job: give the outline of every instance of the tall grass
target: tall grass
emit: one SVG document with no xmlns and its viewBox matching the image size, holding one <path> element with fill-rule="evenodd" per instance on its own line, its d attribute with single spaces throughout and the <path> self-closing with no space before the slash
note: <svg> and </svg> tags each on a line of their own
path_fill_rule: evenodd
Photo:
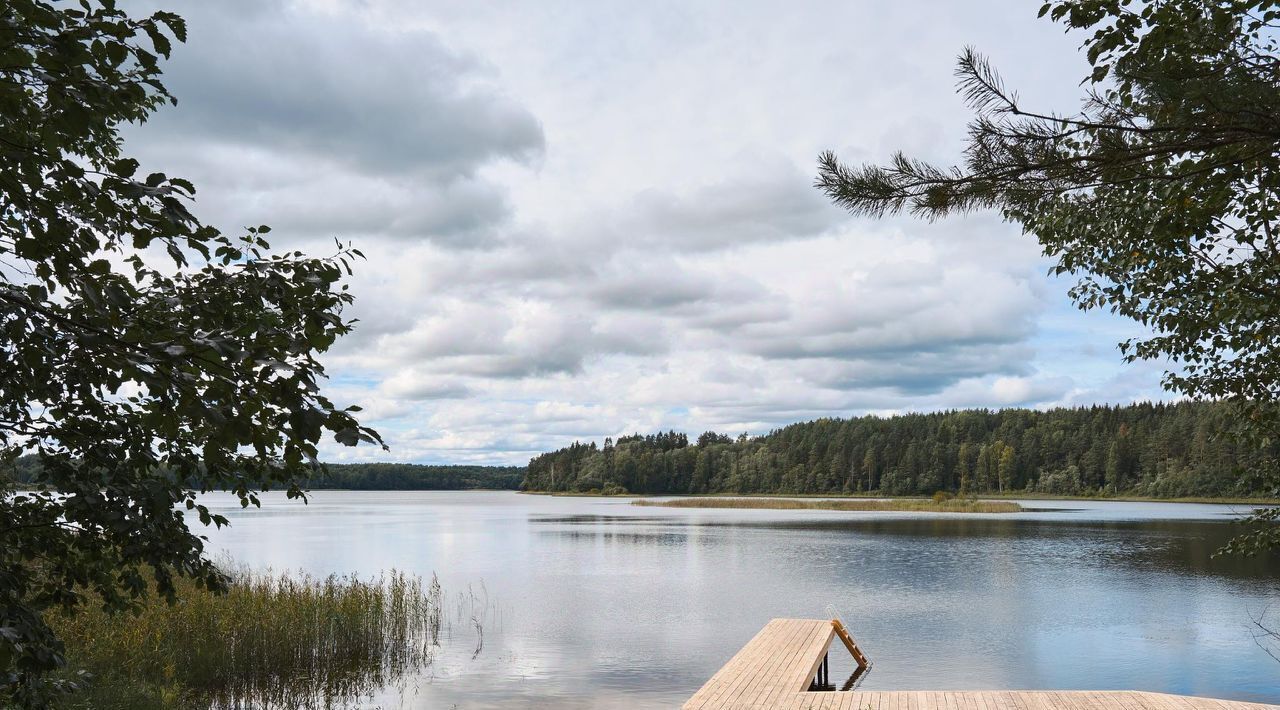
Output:
<svg viewBox="0 0 1280 710">
<path fill-rule="evenodd" d="M 92 607 L 52 620 L 66 642 L 70 669 L 85 669 L 94 676 L 87 687 L 68 698 L 71 708 L 338 708 L 402 679 L 431 662 L 441 623 L 441 589 L 434 577 L 425 586 L 421 578 L 393 571 L 368 582 L 352 576 L 317 579 L 305 574 L 254 573 L 235 571 L 229 593 L 218 596 L 188 585 L 181 590 L 179 603 L 171 605 L 153 597 L 137 615 L 110 615 Z"/>
<path fill-rule="evenodd" d="M 739 508 L 868 511 L 946 512 L 963 513 L 1002 513 L 1019 512 L 1024 509 L 1016 502 L 978 500 L 965 498 L 937 499 L 900 499 L 878 500 L 755 498 L 698 497 L 661 500 L 635 500 L 631 505 L 688 508 Z"/>
</svg>

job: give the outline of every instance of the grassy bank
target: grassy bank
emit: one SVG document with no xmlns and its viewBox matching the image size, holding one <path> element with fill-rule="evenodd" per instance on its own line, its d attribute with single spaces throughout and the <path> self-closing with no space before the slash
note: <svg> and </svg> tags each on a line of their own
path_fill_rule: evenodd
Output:
<svg viewBox="0 0 1280 710">
<path fill-rule="evenodd" d="M 1196 504 L 1253 505 L 1261 506 L 1280 505 L 1280 498 L 1264 497 L 1156 497 L 1129 495 L 1101 495 L 1087 496 L 1055 495 L 1015 491 L 1000 495 L 1004 499 L 1027 500 L 1103 501 L 1179 503 Z"/>
<path fill-rule="evenodd" d="M 961 513 L 1003 513 L 1020 512 L 1023 508 L 1015 502 L 978 500 L 957 498 L 940 500 L 930 499 L 899 499 L 885 500 L 863 499 L 801 499 L 700 497 L 663 500 L 636 500 L 631 504 L 639 506 L 690 508 L 746 508 L 797 510 L 886 511 Z"/>
<path fill-rule="evenodd" d="M 323 708 L 343 706 L 428 664 L 440 628 L 440 589 L 434 579 L 427 585 L 418 577 L 392 572 L 370 582 L 351 577 L 317 579 L 304 575 L 236 573 L 228 594 L 218 596 L 188 585 L 181 590 L 181 601 L 173 606 L 152 596 L 138 615 L 109 615 L 91 605 L 70 616 L 55 615 L 51 622 L 67 643 L 69 671 L 88 670 L 93 679 L 64 704 L 74 708 Z"/>
<path fill-rule="evenodd" d="M 531 495 L 555 497 L 623 497 L 627 498 L 649 496 L 659 496 L 663 494 L 633 494 L 623 490 L 620 492 L 603 492 L 598 490 L 578 491 L 520 491 L 520 493 L 527 495 Z"/>
</svg>

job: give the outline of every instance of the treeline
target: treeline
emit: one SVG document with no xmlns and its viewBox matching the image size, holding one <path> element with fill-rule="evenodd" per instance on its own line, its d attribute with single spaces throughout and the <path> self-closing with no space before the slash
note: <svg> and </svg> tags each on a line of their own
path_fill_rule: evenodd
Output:
<svg viewBox="0 0 1280 710">
<path fill-rule="evenodd" d="M 395 463 L 362 463 L 358 464 L 326 464 L 326 475 L 308 480 L 305 489 L 389 490 L 431 490 L 518 489 L 525 475 L 524 467 L 508 467 L 457 465 L 430 465 Z M 39 458 L 27 454 L 7 464 L 0 463 L 0 479 L 7 477 L 18 484 L 27 485 L 38 482 L 40 467 Z"/>
<path fill-rule="evenodd" d="M 962 493 L 1027 492 L 1064 495 L 1239 496 L 1270 494 L 1257 474 L 1273 464 L 1276 451 L 1263 452 L 1234 443 L 1227 434 L 1233 412 L 1223 403 L 1183 402 L 1047 410 L 966 410 L 896 416 L 826 419 L 791 425 L 757 437 L 704 433 L 692 445 L 686 435 L 675 432 L 605 439 L 603 446 L 581 442 L 531 459 L 522 487 L 526 490 L 622 493 L 761 493 L 822 494 L 876 492 L 892 495 L 927 494 L 939 491 Z"/>
<path fill-rule="evenodd" d="M 431 465 L 392 463 L 363 463 L 359 464 L 327 464 L 327 476 L 310 481 L 310 489 L 382 490 L 427 490 L 518 489 L 525 475 L 525 467 L 506 467 L 463 465 Z"/>
</svg>

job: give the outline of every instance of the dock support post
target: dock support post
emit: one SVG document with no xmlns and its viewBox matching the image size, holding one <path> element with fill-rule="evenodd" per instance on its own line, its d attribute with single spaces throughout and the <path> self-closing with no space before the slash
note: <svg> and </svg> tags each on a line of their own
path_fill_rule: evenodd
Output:
<svg viewBox="0 0 1280 710">
<path fill-rule="evenodd" d="M 819 664 L 812 682 L 813 689 L 820 690 L 824 690 L 830 687 L 829 674 L 829 654 L 824 654 L 822 661 Z"/>
</svg>

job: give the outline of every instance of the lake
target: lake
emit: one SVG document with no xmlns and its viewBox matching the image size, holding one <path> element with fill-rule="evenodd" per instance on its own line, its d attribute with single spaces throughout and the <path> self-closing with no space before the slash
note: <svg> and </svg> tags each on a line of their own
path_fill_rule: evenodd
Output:
<svg viewBox="0 0 1280 710">
<path fill-rule="evenodd" d="M 305 504 L 268 494 L 261 510 L 243 510 L 231 495 L 205 495 L 205 502 L 232 520 L 231 528 L 209 532 L 212 550 L 253 567 L 371 576 L 388 567 L 439 578 L 446 594 L 446 637 L 428 674 L 372 698 L 371 704 L 408 708 L 462 707 L 676 708 L 772 617 L 842 617 L 874 664 L 861 689 L 1138 689 L 1280 703 L 1280 665 L 1256 643 L 1250 629 L 1261 614 L 1280 626 L 1280 567 L 1277 558 L 1210 560 L 1211 553 L 1239 529 L 1229 523 L 1245 506 L 1081 501 L 1029 501 L 1032 512 L 994 515 L 636 507 L 627 498 L 565 498 L 502 492 L 318 492 Z M 853 664 L 837 643 L 831 655 L 833 680 L 849 676 Z"/>
</svg>

